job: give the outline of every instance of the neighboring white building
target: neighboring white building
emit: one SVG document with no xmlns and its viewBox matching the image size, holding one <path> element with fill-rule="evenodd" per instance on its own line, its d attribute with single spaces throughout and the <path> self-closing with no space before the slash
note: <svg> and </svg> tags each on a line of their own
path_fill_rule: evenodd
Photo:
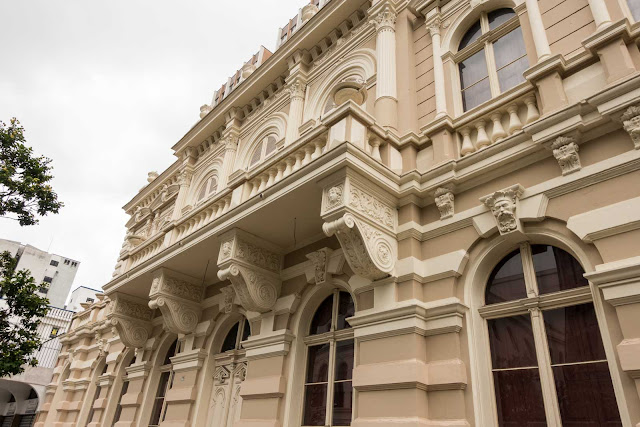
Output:
<svg viewBox="0 0 640 427">
<path fill-rule="evenodd" d="M 13 257 L 18 258 L 17 270 L 21 270 L 26 269 L 30 271 L 32 276 L 37 283 L 46 283 L 49 285 L 48 289 L 42 288 L 41 294 L 49 299 L 49 304 L 53 307 L 64 307 L 66 300 L 79 267 L 80 262 L 69 258 L 49 253 L 29 245 L 24 245 L 18 242 L 2 239 L 0 239 L 0 252 L 9 251 Z"/>
<path fill-rule="evenodd" d="M 102 293 L 102 291 L 90 288 L 84 286 L 80 286 L 72 291 L 70 295 L 70 299 L 65 308 L 70 311 L 77 312 L 84 310 L 83 304 L 91 304 L 97 300 L 97 295 Z"/>
</svg>

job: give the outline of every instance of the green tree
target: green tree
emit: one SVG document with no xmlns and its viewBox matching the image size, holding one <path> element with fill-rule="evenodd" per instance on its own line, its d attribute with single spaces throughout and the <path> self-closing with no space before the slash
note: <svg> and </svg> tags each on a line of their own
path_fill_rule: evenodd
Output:
<svg viewBox="0 0 640 427">
<path fill-rule="evenodd" d="M 50 158 L 34 156 L 33 150 L 25 145 L 24 129 L 14 117 L 8 126 L 0 121 L 0 218 L 16 220 L 22 226 L 38 224 L 38 216 L 44 216 L 50 213 L 57 213 L 63 205 L 49 184 L 53 177 Z M 49 301 L 36 293 L 39 288 L 49 286 L 45 283 L 38 285 L 27 270 L 16 271 L 17 261 L 9 252 L 0 253 L 0 297 L 4 300 L 0 307 L 0 377 L 22 373 L 27 365 L 35 366 L 39 362 L 32 356 L 41 344 L 37 329 L 41 318 L 47 313 Z"/>
</svg>

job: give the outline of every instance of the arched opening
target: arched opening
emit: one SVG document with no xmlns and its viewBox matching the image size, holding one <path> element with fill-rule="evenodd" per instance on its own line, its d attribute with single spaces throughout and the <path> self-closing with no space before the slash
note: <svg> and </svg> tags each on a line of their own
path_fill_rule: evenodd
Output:
<svg viewBox="0 0 640 427">
<path fill-rule="evenodd" d="M 252 168 L 257 165 L 261 163 L 266 159 L 275 153 L 277 149 L 277 138 L 273 133 L 262 138 L 257 144 L 254 149 L 250 158 L 249 164 L 249 168 Z"/>
<path fill-rule="evenodd" d="M 197 193 L 196 199 L 196 203 L 200 203 L 205 200 L 217 193 L 218 187 L 218 176 L 214 174 L 205 180 L 201 185 Z"/>
<path fill-rule="evenodd" d="M 121 419 L 123 410 L 122 402 L 123 396 L 127 394 L 129 386 L 129 381 L 130 379 L 127 372 L 126 373 L 126 368 L 131 367 L 135 362 L 135 357 L 132 351 L 126 364 L 125 364 L 123 359 L 123 365 L 120 371 L 122 381 L 119 385 L 119 390 L 115 391 L 111 394 L 112 398 L 117 395 L 118 396 L 115 411 L 111 425 L 114 426 Z"/>
<path fill-rule="evenodd" d="M 165 353 L 161 363 L 158 369 L 160 375 L 158 384 L 154 398 L 149 427 L 157 427 L 165 420 L 167 407 L 166 395 L 172 385 L 174 373 L 172 366 L 171 358 L 179 352 L 178 339 L 174 340 Z"/>
</svg>

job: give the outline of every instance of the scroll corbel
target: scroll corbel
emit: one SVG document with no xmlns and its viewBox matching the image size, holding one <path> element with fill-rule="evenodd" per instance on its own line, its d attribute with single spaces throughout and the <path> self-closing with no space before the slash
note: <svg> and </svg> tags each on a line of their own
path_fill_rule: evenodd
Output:
<svg viewBox="0 0 640 427">
<path fill-rule="evenodd" d="M 141 299 L 120 293 L 109 294 L 110 301 L 107 318 L 111 325 L 114 327 L 122 342 L 126 347 L 135 348 L 143 348 L 145 345 L 151 333 L 152 329 L 151 318 L 152 320 L 152 310 L 147 306 L 146 301 Z"/>
<path fill-rule="evenodd" d="M 203 295 L 203 287 L 199 284 L 197 279 L 163 268 L 154 271 L 151 290 L 149 295 L 150 299 L 148 306 L 153 309 L 159 308 L 162 313 L 165 328 L 169 331 L 176 334 L 189 334 L 194 332 L 199 322 L 202 311 L 201 303 Z"/>
</svg>

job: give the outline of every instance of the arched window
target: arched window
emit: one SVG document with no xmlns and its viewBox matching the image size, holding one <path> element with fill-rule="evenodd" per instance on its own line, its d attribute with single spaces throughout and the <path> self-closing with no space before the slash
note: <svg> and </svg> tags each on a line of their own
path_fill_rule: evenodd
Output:
<svg viewBox="0 0 640 427">
<path fill-rule="evenodd" d="M 462 92 L 463 111 L 469 110 L 485 102 L 524 81 L 523 73 L 529 66 L 522 33 L 516 13 L 511 9 L 504 8 L 481 14 L 480 20 L 475 23 L 462 38 L 458 50 L 460 59 L 459 64 L 460 84 Z"/>
<path fill-rule="evenodd" d="M 335 290 L 332 295 L 326 298 L 319 306 L 312 320 L 309 335 L 305 340 L 307 347 L 307 364 L 304 391 L 304 401 L 303 426 L 351 426 L 352 414 L 352 374 L 354 363 L 354 345 L 353 332 L 345 319 L 354 315 L 355 309 L 353 301 L 349 293 Z"/>
<path fill-rule="evenodd" d="M 102 371 L 101 369 L 101 373 L 98 377 L 96 381 L 96 387 L 93 399 L 89 401 L 90 408 L 87 420 L 85 426 L 92 422 L 94 416 L 95 410 L 94 405 L 95 401 L 99 398 L 102 388 L 102 384 L 99 376 L 106 374 L 108 366 L 105 362 Z"/>
<path fill-rule="evenodd" d="M 250 325 L 247 319 L 236 323 L 227 334 L 221 348 L 220 352 L 222 353 L 233 350 L 241 350 L 241 342 L 249 338 L 251 334 Z"/>
<path fill-rule="evenodd" d="M 552 246 L 523 244 L 520 248 L 507 256 L 493 270 L 485 291 L 485 305 L 480 312 L 487 322 L 493 382 L 496 402 L 497 422 L 498 426 L 525 425 L 555 425 L 559 419 L 563 425 L 593 425 L 622 426 L 598 323 L 587 280 L 583 278 L 584 271 L 579 263 L 569 254 L 563 250 Z"/>
<path fill-rule="evenodd" d="M 177 354 L 178 344 L 177 340 L 172 343 L 172 344 L 166 353 L 163 363 L 159 368 L 161 374 L 157 390 L 154 401 L 149 427 L 157 427 L 164 419 L 166 415 L 166 404 L 165 397 L 173 382 L 173 377 L 174 373 L 172 369 L 171 358 Z"/>
<path fill-rule="evenodd" d="M 214 175 L 209 178 L 206 181 L 200 188 L 197 194 L 197 198 L 196 202 L 200 202 L 213 195 L 217 192 L 218 183 L 218 179 L 217 175 Z"/>
<path fill-rule="evenodd" d="M 256 147 L 253 152 L 250 159 L 249 167 L 253 167 L 275 153 L 277 148 L 276 143 L 277 141 L 275 135 L 271 135 L 264 137 Z"/>
<path fill-rule="evenodd" d="M 123 381 L 115 413 L 112 424 L 113 427 L 119 421 L 123 410 L 122 401 L 123 396 L 127 393 L 129 385 L 129 379 L 128 375 L 125 370 L 122 380 Z M 134 355 L 127 366 L 128 367 L 132 366 L 135 362 L 136 359 Z"/>
<path fill-rule="evenodd" d="M 627 3 L 631 13 L 633 17 L 636 22 L 640 21 L 640 0 L 628 0 Z"/>
</svg>

